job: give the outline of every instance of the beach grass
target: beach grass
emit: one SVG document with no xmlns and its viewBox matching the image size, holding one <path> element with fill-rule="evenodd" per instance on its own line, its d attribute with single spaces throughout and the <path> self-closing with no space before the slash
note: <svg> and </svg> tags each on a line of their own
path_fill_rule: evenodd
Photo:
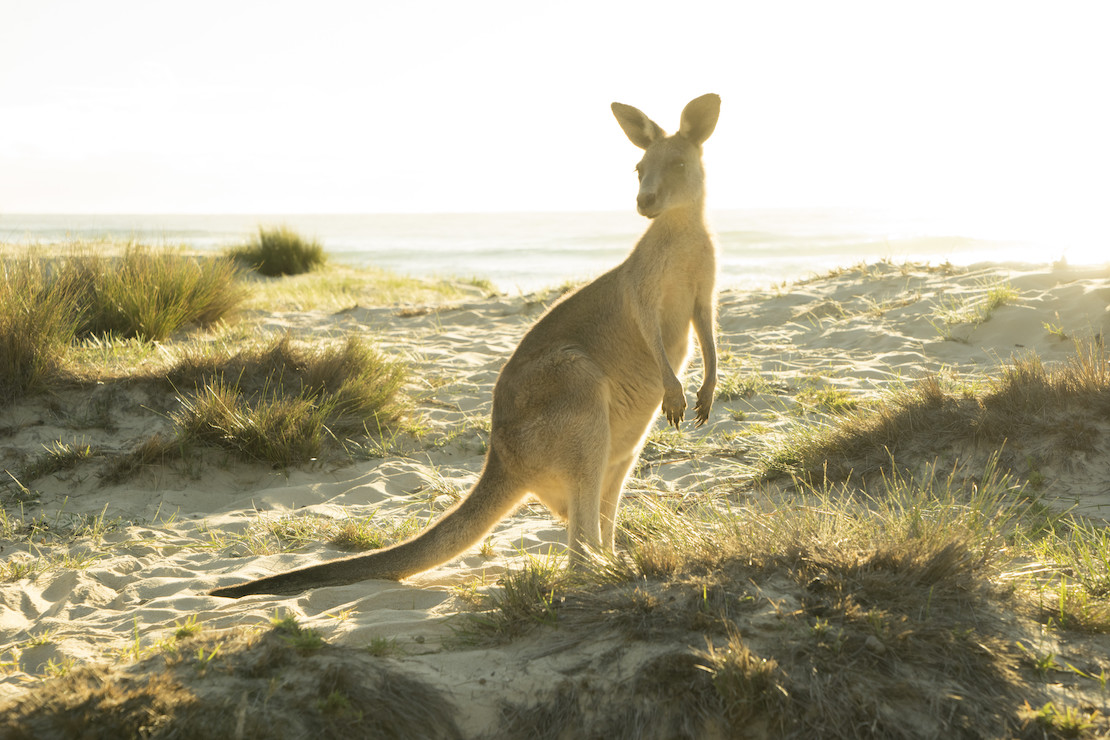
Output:
<svg viewBox="0 0 1110 740">
<path fill-rule="evenodd" d="M 4 260 L 0 299 L 0 346 L 4 349 L 0 363 L 0 401 L 56 387 L 65 377 L 68 356 L 75 341 L 94 338 L 109 342 L 118 339 L 137 338 L 143 342 L 162 341 L 187 325 L 210 325 L 232 314 L 246 296 L 233 263 L 223 259 L 199 259 L 174 249 L 156 250 L 140 245 L 126 245 L 115 253 L 99 253 L 80 243 L 42 258 L 26 255 Z"/>
<path fill-rule="evenodd" d="M 1067 362 L 1049 367 L 1035 354 L 1016 355 L 1000 373 L 984 382 L 966 383 L 935 373 L 890 391 L 884 402 L 849 410 L 837 423 L 820 426 L 799 423 L 766 449 L 757 465 L 764 479 L 793 475 L 841 480 L 853 475 L 864 479 L 895 464 L 930 458 L 957 444 L 977 445 L 988 451 L 1002 447 L 1006 441 L 1043 450 L 1037 454 L 1052 458 L 1093 449 L 1096 421 L 1110 409 L 1110 364 L 1106 349 L 1099 341 L 1079 342 Z"/>
<path fill-rule="evenodd" d="M 60 284 L 43 261 L 27 257 L 23 257 L 0 263 L 4 278 L 0 288 L 0 402 L 9 401 L 18 396 L 42 391 L 58 383 L 64 366 L 67 349 L 76 336 L 81 323 L 77 292 L 72 286 Z"/>
<path fill-rule="evenodd" d="M 448 678 L 493 707 L 499 737 L 1101 737 L 1108 731 L 1106 637 L 1110 632 L 1110 538 L 1104 525 L 1046 507 L 1034 471 L 1101 465 L 1110 360 L 1098 339 L 1078 344 L 1068 360 L 1054 365 L 1030 353 L 972 376 L 950 368 L 874 391 L 813 361 L 807 372 L 735 359 L 717 388 L 719 401 L 748 407 L 752 421 L 721 411 L 706 435 L 668 428 L 652 431 L 619 514 L 618 554 L 570 571 L 560 548 L 512 556 L 525 564 L 503 571 L 499 562 L 454 595 L 477 609 L 457 619 L 458 640 L 424 665 L 489 661 L 489 671 Z M 244 737 L 296 733 L 320 737 L 413 736 L 435 725 L 437 736 L 461 736 L 428 712 L 463 722 L 449 696 L 382 656 L 429 650 L 404 631 L 365 646 L 325 644 L 334 620 L 361 618 L 355 605 L 323 618 L 310 597 L 295 600 L 298 618 L 259 616 L 257 604 L 236 603 L 257 627 L 242 631 L 191 627 L 160 642 L 139 628 L 108 668 L 64 656 L 37 668 L 19 653 L 71 635 L 39 630 L 0 654 L 0 672 L 25 671 L 44 681 L 0 720 L 0 736 L 44 737 L 79 716 L 81 731 L 129 737 L 156 720 L 170 735 L 202 737 L 242 722 Z M 326 417 L 322 408 L 355 376 L 352 405 L 390 385 L 390 357 L 378 381 L 358 379 L 374 346 L 360 338 L 266 334 L 248 313 L 239 323 L 156 342 L 93 336 L 62 349 L 61 367 L 84 382 L 81 409 L 62 396 L 41 407 L 74 428 L 112 426 L 112 409 L 137 387 L 166 428 L 122 456 L 75 434 L 13 464 L 14 477 L 69 476 L 97 464 L 104 474 L 119 462 L 119 481 L 160 462 L 181 465 L 173 485 L 207 474 L 203 458 L 243 459 L 279 468 L 324 460 L 376 432 L 358 419 Z M 438 461 L 450 474 L 396 450 L 388 465 L 420 473 L 398 484 L 402 496 L 366 516 L 342 520 L 292 507 L 235 519 L 249 524 L 144 525 L 176 535 L 165 544 L 104 536 L 126 525 L 107 517 L 47 517 L 0 507 L 0 537 L 13 543 L 0 577 L 29 594 L 67 570 L 64 577 L 114 582 L 116 557 L 154 562 L 171 552 L 212 558 L 226 574 L 224 558 L 308 550 L 377 548 L 421 530 L 446 494 L 457 494 L 455 462 Z M 250 311 L 262 290 L 296 310 L 341 310 L 366 300 L 375 277 L 359 274 L 350 292 L 328 293 L 329 264 L 309 274 L 279 279 L 247 278 Z M 406 422 L 403 366 L 385 433 Z M 23 485 L 1 489 L 5 505 L 38 495 Z M 504 529 L 481 550 L 495 555 L 505 548 Z M 865 314 L 838 311 L 816 322 L 848 321 Z M 143 569 L 128 584 L 135 595 L 153 569 Z M 459 657 L 450 650 L 478 645 L 484 651 Z M 927 326 L 925 305 L 912 320 Z"/>
<path fill-rule="evenodd" d="M 14 740 L 79 737 L 102 738 L 282 738 L 301 737 L 328 738 L 433 737 L 459 740 L 463 737 L 454 718 L 458 710 L 445 693 L 364 652 L 340 651 L 327 644 L 315 630 L 305 627 L 289 614 L 276 614 L 266 628 L 177 633 L 178 628 L 155 644 L 144 644 L 141 636 L 120 656 L 122 665 L 70 667 L 35 690 L 36 701 L 22 704 L 0 717 L 0 736 Z"/>
<path fill-rule="evenodd" d="M 324 249 L 318 240 L 304 237 L 286 225 L 275 227 L 260 227 L 256 236 L 246 244 L 228 250 L 228 255 L 233 259 L 264 276 L 275 277 L 301 274 L 315 270 L 324 265 L 327 259 Z"/>
<path fill-rule="evenodd" d="M 57 266 L 59 282 L 76 296 L 81 318 L 78 337 L 92 336 L 128 338 L 134 337 L 147 341 L 163 341 L 179 329 L 190 325 L 209 326 L 231 315 L 246 297 L 246 291 L 239 279 L 238 269 L 231 260 L 220 258 L 202 258 L 171 248 L 158 249 L 135 244 L 128 245 L 117 258 L 96 253 L 75 252 Z"/>
<path fill-rule="evenodd" d="M 103 473 L 108 482 L 122 482 L 153 462 L 182 458 L 197 448 L 221 448 L 248 462 L 261 462 L 281 468 L 318 461 L 328 448 L 342 449 L 344 439 L 357 436 L 378 437 L 394 428 L 406 409 L 402 388 L 408 375 L 402 363 L 385 356 L 355 334 L 338 343 L 312 344 L 294 341 L 287 333 L 268 341 L 234 349 L 217 344 L 186 350 L 175 364 L 158 375 L 179 398 L 179 407 L 168 414 L 174 426 L 171 435 L 158 435 L 139 444 L 128 454 L 115 458 Z"/>
<path fill-rule="evenodd" d="M 162 409 L 174 428 L 155 434 L 121 455 L 85 447 L 81 456 L 55 448 L 22 466 L 18 479 L 29 481 L 74 467 L 88 459 L 107 460 L 100 473 L 106 483 L 120 483 L 151 464 L 179 460 L 196 446 L 219 446 L 242 458 L 284 467 L 317 460 L 326 447 L 349 447 L 345 438 L 393 436 L 404 409 L 405 368 L 356 337 L 314 346 L 295 342 L 288 336 L 262 340 L 249 318 L 239 325 L 228 323 L 243 304 L 343 310 L 364 302 L 436 302 L 473 293 L 464 286 L 408 279 L 378 270 L 326 266 L 314 272 L 278 280 L 248 281 L 231 258 L 194 256 L 176 248 L 156 248 L 130 243 L 73 243 L 37 249 L 34 256 L 7 250 L 0 296 L 0 403 L 64 387 L 95 387 L 102 413 L 83 422 L 75 417 L 79 410 L 58 405 L 57 413 L 71 428 L 111 427 L 112 414 L 104 404 L 116 404 L 127 384 L 166 380 L 179 401 Z M 174 335 L 187 326 L 215 330 L 209 334 Z M 86 416 L 95 413 L 92 399 L 82 407 Z"/>
<path fill-rule="evenodd" d="M 976 471 L 943 472 L 934 466 L 918 477 L 888 476 L 880 489 L 868 495 L 849 485 L 815 487 L 799 480 L 794 494 L 771 494 L 740 507 L 723 500 L 678 508 L 645 496 L 630 503 L 620 517 L 628 555 L 600 559 L 592 570 L 570 575 L 537 558 L 504 576 L 479 607 L 463 636 L 494 643 L 517 639 L 544 625 L 585 640 L 691 644 L 689 650 L 658 654 L 606 690 L 613 700 L 598 714 L 595 703 L 575 688 L 513 708 L 512 715 L 526 726 L 558 712 L 564 731 L 611 722 L 616 736 L 636 737 L 634 728 L 664 737 L 739 736 L 757 726 L 760 737 L 919 737 L 959 725 L 971 736 L 991 737 L 1028 728 L 1029 705 L 1046 706 L 1037 687 L 1047 671 L 1068 670 L 1038 646 L 1037 624 L 1072 633 L 1110 632 L 1110 595 L 1106 592 L 1105 533 L 1095 536 L 1079 521 L 1062 516 L 1047 524 L 1015 478 L 1000 471 L 996 456 Z M 1056 700 L 1051 711 L 1096 725 L 1097 713 Z M 625 691 L 645 701 L 621 702 Z M 1030 620 L 1024 632 L 1014 615 Z"/>
</svg>

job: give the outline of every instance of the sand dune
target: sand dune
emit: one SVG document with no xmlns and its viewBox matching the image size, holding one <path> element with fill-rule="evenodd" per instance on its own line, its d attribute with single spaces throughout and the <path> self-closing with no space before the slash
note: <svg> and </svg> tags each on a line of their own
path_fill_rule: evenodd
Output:
<svg viewBox="0 0 1110 740">
<path fill-rule="evenodd" d="M 526 506 L 494 529 L 485 555 L 476 551 L 401 584 L 374 581 L 316 590 L 293 597 L 258 596 L 236 601 L 205 596 L 208 589 L 342 555 L 324 543 L 273 554 L 249 555 L 239 536 L 262 522 L 291 516 L 374 517 L 382 521 L 427 520 L 475 480 L 482 462 L 492 387 L 500 367 L 545 304 L 534 296 L 494 298 L 445 307 L 356 307 L 333 314 L 304 312 L 255 316 L 263 330 L 316 339 L 358 332 L 411 365 L 417 414 L 429 429 L 421 439 L 397 439 L 395 447 L 354 462 L 280 471 L 230 461 L 220 452 L 198 466 L 153 467 L 125 485 L 102 486 L 92 471 L 81 468 L 27 483 L 37 493 L 24 504 L 7 505 L 9 516 L 60 529 L 84 514 L 117 523 L 98 540 L 85 537 L 63 544 L 37 544 L 23 536 L 0 544 L 5 561 L 50 558 L 65 553 L 89 560 L 80 567 L 59 565 L 0 586 L 0 703 L 33 693 L 49 661 L 105 662 L 136 643 L 151 644 L 193 614 L 209 631 L 268 624 L 275 611 L 284 610 L 337 646 L 360 647 L 382 638 L 396 640 L 395 666 L 439 688 L 456 703 L 458 728 L 466 738 L 492 732 L 503 719 L 501 704 L 546 691 L 598 655 L 531 638 L 496 649 L 444 650 L 457 615 L 468 608 L 460 592 L 476 578 L 492 586 L 501 572 L 564 542 L 565 532 L 539 505 Z M 1105 269 L 986 264 L 965 269 L 879 264 L 761 291 L 728 291 L 720 296 L 721 375 L 756 376 L 762 383 L 749 397 L 718 401 L 706 428 L 659 435 L 629 485 L 634 495 L 668 490 L 690 496 L 743 487 L 762 440 L 799 422 L 797 392 L 808 382 L 849 392 L 851 399 L 878 398 L 889 385 L 943 370 L 971 377 L 988 375 L 1017 352 L 1036 352 L 1048 362 L 1066 359 L 1074 340 L 1110 334 L 1110 272 Z M 28 399 L 0 411 L 0 466 L 12 470 L 55 441 L 77 439 L 109 449 L 126 449 L 168 425 L 165 416 L 149 411 L 166 403 L 136 389 L 121 397 Z M 1103 441 L 1083 464 L 1061 464 L 1048 472 L 1045 497 L 1096 518 L 1110 516 L 1110 452 Z M 112 428 L 67 426 L 52 403 L 62 403 L 72 415 L 107 403 Z M 1002 286 L 1012 289 L 1013 296 L 981 322 L 968 317 L 990 290 Z M 690 396 L 701 373 L 696 363 L 686 375 Z M 690 455 L 673 451 L 701 441 Z"/>
</svg>

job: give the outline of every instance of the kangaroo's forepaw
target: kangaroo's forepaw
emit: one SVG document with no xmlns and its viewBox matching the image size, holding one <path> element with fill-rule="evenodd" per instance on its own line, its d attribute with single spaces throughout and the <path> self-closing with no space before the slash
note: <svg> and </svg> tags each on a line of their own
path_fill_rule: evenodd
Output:
<svg viewBox="0 0 1110 740">
<path fill-rule="evenodd" d="M 676 386 L 672 391 L 664 393 L 661 409 L 669 424 L 675 426 L 676 430 L 683 419 L 687 406 L 684 393 L 680 385 L 676 384 Z"/>
<path fill-rule="evenodd" d="M 704 387 L 698 391 L 695 409 L 696 420 L 695 423 L 695 428 L 703 426 L 707 423 L 713 403 L 713 388 L 708 388 Z"/>
<path fill-rule="evenodd" d="M 668 408 L 665 403 L 662 408 L 665 417 L 669 425 L 673 425 L 677 430 L 680 426 L 680 424 L 684 417 L 685 411 L 685 402 L 681 406 Z"/>
</svg>

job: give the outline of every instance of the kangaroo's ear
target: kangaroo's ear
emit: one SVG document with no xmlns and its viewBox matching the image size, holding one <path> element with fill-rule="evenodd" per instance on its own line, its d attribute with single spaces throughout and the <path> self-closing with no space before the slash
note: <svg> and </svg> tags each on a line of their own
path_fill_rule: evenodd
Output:
<svg viewBox="0 0 1110 740">
<path fill-rule="evenodd" d="M 711 93 L 698 97 L 687 104 L 681 115 L 680 129 L 678 133 L 695 145 L 700 146 L 714 131 L 720 113 L 720 96 Z"/>
<path fill-rule="evenodd" d="M 665 132 L 637 108 L 623 104 L 614 102 L 611 106 L 613 112 L 619 124 L 633 144 L 642 149 L 646 149 L 651 143 L 665 136 Z"/>
</svg>

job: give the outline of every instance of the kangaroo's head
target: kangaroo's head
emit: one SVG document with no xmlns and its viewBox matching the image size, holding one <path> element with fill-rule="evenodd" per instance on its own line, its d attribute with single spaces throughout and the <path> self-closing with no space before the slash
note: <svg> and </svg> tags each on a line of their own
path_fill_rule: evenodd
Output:
<svg viewBox="0 0 1110 740">
<path fill-rule="evenodd" d="M 637 198 L 637 211 L 650 220 L 671 209 L 692 206 L 701 206 L 704 202 L 704 172 L 701 161 L 701 146 L 714 130 L 720 112 L 720 97 L 715 94 L 705 94 L 688 103 L 681 114 L 680 127 L 676 134 L 669 136 L 640 110 L 620 103 L 612 103 L 612 110 L 620 125 L 632 143 L 644 150 L 644 155 L 636 168 L 640 182 Z"/>
</svg>

